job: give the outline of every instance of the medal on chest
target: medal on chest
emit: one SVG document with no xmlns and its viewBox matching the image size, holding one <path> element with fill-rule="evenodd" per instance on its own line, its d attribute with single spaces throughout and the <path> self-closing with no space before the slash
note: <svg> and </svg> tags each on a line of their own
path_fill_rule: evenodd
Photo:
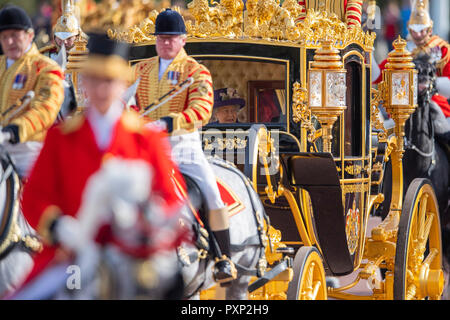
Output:
<svg viewBox="0 0 450 320">
<path fill-rule="evenodd" d="M 17 74 L 15 78 L 14 82 L 12 86 L 12 89 L 19 90 L 23 89 L 27 79 L 27 76 L 24 74 Z"/>
<path fill-rule="evenodd" d="M 167 75 L 168 83 L 169 81 L 172 85 L 176 85 L 178 83 L 180 76 L 180 72 L 174 71 L 168 71 Z"/>
</svg>

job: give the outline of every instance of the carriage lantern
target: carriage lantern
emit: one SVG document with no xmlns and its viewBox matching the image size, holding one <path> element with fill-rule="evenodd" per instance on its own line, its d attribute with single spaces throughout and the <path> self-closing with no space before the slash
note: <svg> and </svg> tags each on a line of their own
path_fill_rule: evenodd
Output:
<svg viewBox="0 0 450 320">
<path fill-rule="evenodd" d="M 309 106 L 312 113 L 316 116 L 322 127 L 323 147 L 323 152 L 331 152 L 332 132 L 333 125 L 346 108 L 346 73 L 339 51 L 332 46 L 332 41 L 328 40 L 324 40 L 321 47 L 317 50 L 313 61 L 310 62 L 309 74 Z"/>
<path fill-rule="evenodd" d="M 77 104 L 78 106 L 85 107 L 85 102 L 84 95 L 81 89 L 80 77 L 79 76 L 79 71 L 83 62 L 87 59 L 88 52 L 87 45 L 87 40 L 81 36 L 74 42 L 74 48 L 69 52 L 67 68 L 67 72 L 71 75 L 71 77 L 74 88 Z"/>
<path fill-rule="evenodd" d="M 403 153 L 403 145 L 402 140 L 404 136 L 404 126 L 406 121 L 415 110 L 417 106 L 418 86 L 418 73 L 413 62 L 413 58 L 411 54 L 406 48 L 406 41 L 400 37 L 393 42 L 394 50 L 389 53 L 387 60 L 386 68 L 383 72 L 383 82 L 380 84 L 382 88 L 384 104 L 387 111 L 395 122 L 395 131 L 396 137 L 400 140 L 396 147 Z"/>
</svg>

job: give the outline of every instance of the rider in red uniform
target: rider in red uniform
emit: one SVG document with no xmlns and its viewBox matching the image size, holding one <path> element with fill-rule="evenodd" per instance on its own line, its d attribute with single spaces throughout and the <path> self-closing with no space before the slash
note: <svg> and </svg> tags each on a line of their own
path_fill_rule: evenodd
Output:
<svg viewBox="0 0 450 320">
<path fill-rule="evenodd" d="M 407 49 L 412 52 L 414 57 L 423 52 L 431 56 L 437 67 L 437 73 L 436 88 L 438 93 L 431 98 L 435 103 L 439 105 L 446 118 L 450 117 L 450 105 L 447 99 L 450 99 L 450 45 L 438 36 L 432 34 L 433 22 L 430 17 L 424 0 L 420 0 L 416 2 L 416 6 L 411 13 L 411 17 L 408 23 L 408 27 L 412 41 L 408 41 Z M 387 58 L 379 66 L 382 71 L 387 62 Z M 381 72 L 379 76 L 374 82 L 376 84 L 382 81 Z"/>
<path fill-rule="evenodd" d="M 37 230 L 44 242 L 43 250 L 35 257 L 35 265 L 26 283 L 29 283 L 50 266 L 74 250 L 81 239 L 77 238 L 76 232 L 67 232 L 77 219 L 86 186 L 90 177 L 97 172 L 108 159 L 113 158 L 136 160 L 144 160 L 154 174 L 150 191 L 152 195 L 157 194 L 163 201 L 162 208 L 168 223 L 173 226 L 170 239 L 158 239 L 159 247 L 143 245 L 137 248 L 127 248 L 105 231 L 97 235 L 97 241 L 114 243 L 126 252 L 139 258 L 145 258 L 157 250 L 173 248 L 179 244 L 182 232 L 178 231 L 178 213 L 183 201 L 176 194 L 172 175 L 178 175 L 178 169 L 162 150 L 170 148 L 164 133 L 144 127 L 137 113 L 133 111 L 123 112 L 124 104 L 119 102 L 127 81 L 124 77 L 129 74 L 127 59 L 128 46 L 108 39 L 102 35 L 90 35 L 89 57 L 82 73 L 89 101 L 86 112 L 71 119 L 49 131 L 42 150 L 23 192 L 23 212 L 29 223 Z M 104 231 L 108 228 L 99 228 Z"/>
</svg>

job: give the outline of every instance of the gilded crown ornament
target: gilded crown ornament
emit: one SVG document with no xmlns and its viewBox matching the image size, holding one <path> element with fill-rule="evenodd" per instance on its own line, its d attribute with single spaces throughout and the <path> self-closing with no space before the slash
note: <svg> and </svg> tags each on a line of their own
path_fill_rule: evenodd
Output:
<svg viewBox="0 0 450 320">
<path fill-rule="evenodd" d="M 291 42 L 316 48 L 320 47 L 320 39 L 327 37 L 332 40 L 335 47 L 342 48 L 353 42 L 360 44 L 364 49 L 371 50 L 376 36 L 375 33 L 363 31 L 360 25 L 355 24 L 349 25 L 332 12 L 308 9 L 304 15 L 305 8 L 295 0 L 285 0 L 280 6 L 280 0 L 247 0 L 245 7 L 242 0 L 227 0 L 213 1 L 211 5 L 205 0 L 193 0 L 188 5 L 188 12 L 177 9 L 185 19 L 188 37 L 202 39 L 213 38 L 236 39 L 245 41 L 251 39 L 273 42 Z M 154 41 L 156 37 L 151 33 L 154 29 L 154 21 L 159 11 L 154 9 L 145 19 L 124 31 L 116 29 L 109 29 L 108 33 L 111 38 L 132 43 L 142 43 Z"/>
</svg>

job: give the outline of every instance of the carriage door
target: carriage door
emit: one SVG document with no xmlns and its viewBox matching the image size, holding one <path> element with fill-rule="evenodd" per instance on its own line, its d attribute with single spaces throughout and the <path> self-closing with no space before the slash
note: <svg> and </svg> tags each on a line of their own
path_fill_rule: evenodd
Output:
<svg viewBox="0 0 450 320">
<path fill-rule="evenodd" d="M 355 265 L 359 264 L 364 237 L 362 233 L 365 204 L 367 196 L 366 191 L 368 184 L 364 168 L 369 164 L 366 163 L 365 146 L 366 141 L 365 136 L 366 132 L 365 123 L 366 112 L 365 108 L 366 102 L 365 96 L 366 78 L 364 59 L 360 53 L 356 51 L 352 51 L 344 55 L 344 61 L 347 72 L 347 108 L 340 120 L 340 144 L 342 160 L 340 165 L 341 183 L 343 194 L 344 211 L 346 224 L 346 233 L 349 250 L 353 257 Z"/>
</svg>

